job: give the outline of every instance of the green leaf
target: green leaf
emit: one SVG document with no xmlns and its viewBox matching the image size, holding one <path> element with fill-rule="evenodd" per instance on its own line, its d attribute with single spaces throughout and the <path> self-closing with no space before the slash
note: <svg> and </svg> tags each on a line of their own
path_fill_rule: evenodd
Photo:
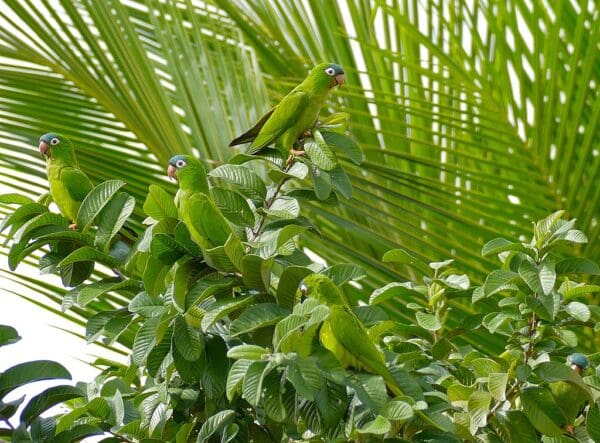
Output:
<svg viewBox="0 0 600 443">
<path fill-rule="evenodd" d="M 317 166 L 312 163 L 309 167 L 310 176 L 313 186 L 314 191 L 318 199 L 322 201 L 327 200 L 331 193 L 332 189 L 332 180 L 330 175 L 326 171 L 322 170 Z"/>
<path fill-rule="evenodd" d="M 272 370 L 272 366 L 270 366 L 268 361 L 253 361 L 247 369 L 243 382 L 242 387 L 243 396 L 250 405 L 256 407 L 262 398 L 263 392 L 263 381 L 266 375 Z"/>
<path fill-rule="evenodd" d="M 519 274 L 510 271 L 500 270 L 495 270 L 488 275 L 483 286 L 483 292 L 486 298 L 499 292 L 506 290 L 516 290 L 519 288 L 512 283 L 519 278 Z"/>
<path fill-rule="evenodd" d="M 280 320 L 290 313 L 290 311 L 276 304 L 270 303 L 261 303 L 249 307 L 242 312 L 239 317 L 232 322 L 230 326 L 230 333 L 232 336 L 236 336 L 254 331 L 256 329 L 276 324 Z"/>
<path fill-rule="evenodd" d="M 173 341 L 179 352 L 187 361 L 195 361 L 199 359 L 204 350 L 204 336 L 200 335 L 198 330 L 188 325 L 184 318 L 179 316 L 175 319 L 174 328 Z"/>
<path fill-rule="evenodd" d="M 107 278 L 109 279 L 104 279 L 85 286 L 77 293 L 77 303 L 81 306 L 85 306 L 110 292 L 117 291 L 125 291 L 132 292 L 138 290 L 140 285 L 136 280 L 121 280 L 117 278 Z"/>
<path fill-rule="evenodd" d="M 470 397 L 468 401 L 468 411 L 470 419 L 470 429 L 472 434 L 475 434 L 478 428 L 485 427 L 487 424 L 487 418 L 490 408 L 492 397 L 489 392 L 476 390 Z"/>
<path fill-rule="evenodd" d="M 556 437 L 560 436 L 563 432 L 561 428 L 565 421 L 565 419 L 560 408 L 555 402 L 551 392 L 548 388 L 542 387 L 531 387 L 523 389 L 520 396 L 523 407 L 523 411 L 529 420 L 538 431 L 545 435 Z"/>
<path fill-rule="evenodd" d="M 592 401 L 592 394 L 589 387 L 588 387 L 579 374 L 578 374 L 569 367 L 562 363 L 549 361 L 551 362 L 541 362 L 533 371 L 543 380 L 549 383 L 559 381 L 565 381 L 577 388 L 583 395 L 587 396 L 590 401 Z"/>
<path fill-rule="evenodd" d="M 21 421 L 29 424 L 34 419 L 51 407 L 63 402 L 76 398 L 84 397 L 85 394 L 77 387 L 66 385 L 60 385 L 51 387 L 32 398 L 23 410 L 20 417 Z"/>
<path fill-rule="evenodd" d="M 147 216 L 159 221 L 169 218 L 177 218 L 177 209 L 173 200 L 173 196 L 166 191 L 160 186 L 154 185 L 150 185 L 148 191 L 143 207 L 144 212 Z"/>
<path fill-rule="evenodd" d="M 85 246 L 75 250 L 62 260 L 59 264 L 60 268 L 79 262 L 98 262 L 110 267 L 117 267 L 119 263 L 113 258 L 92 247 Z"/>
<path fill-rule="evenodd" d="M 172 236 L 162 233 L 156 233 L 151 242 L 150 250 L 152 255 L 158 260 L 164 264 L 169 265 L 173 263 L 186 253 L 185 247 L 177 242 Z"/>
<path fill-rule="evenodd" d="M 538 436 L 535 429 L 522 411 L 516 410 L 509 410 L 504 417 L 504 415 L 500 413 L 496 413 L 496 417 L 504 424 L 506 425 L 510 438 L 510 442 L 533 442 L 538 440 Z"/>
<path fill-rule="evenodd" d="M 68 370 L 58 363 L 47 360 L 37 360 L 16 365 L 9 368 L 0 375 L 0 399 L 14 389 L 29 383 L 42 380 L 59 379 L 71 379 L 71 375 Z"/>
<path fill-rule="evenodd" d="M 414 416 L 414 412 L 410 404 L 400 400 L 390 400 L 384 407 L 381 412 L 381 415 L 391 421 L 402 421 L 410 419 Z"/>
<path fill-rule="evenodd" d="M 234 189 L 246 197 L 258 201 L 263 201 L 266 196 L 266 188 L 265 184 L 258 174 L 246 167 L 241 165 L 225 164 L 213 169 L 208 175 L 217 179 L 218 182 L 223 182 L 230 185 Z"/>
<path fill-rule="evenodd" d="M 255 296 L 248 296 L 244 297 L 231 297 L 217 300 L 208 307 L 204 316 L 201 321 L 201 325 L 202 331 L 206 332 L 208 329 L 218 321 L 230 313 L 234 312 L 252 303 L 256 300 Z"/>
<path fill-rule="evenodd" d="M 123 192 L 119 192 L 113 197 L 99 213 L 97 217 L 97 224 L 98 228 L 95 240 L 96 244 L 107 252 L 110 241 L 118 232 L 123 226 L 132 213 L 135 207 L 135 198 Z"/>
<path fill-rule="evenodd" d="M 232 365 L 228 373 L 228 376 L 226 384 L 226 395 L 228 400 L 232 401 L 235 395 L 238 391 L 242 385 L 244 377 L 245 377 L 248 369 L 254 360 L 247 359 L 243 359 L 236 360 Z"/>
<path fill-rule="evenodd" d="M 381 415 L 377 415 L 375 419 L 367 423 L 363 426 L 356 430 L 361 434 L 366 434 L 383 435 L 387 433 L 391 430 L 391 424 L 388 419 L 387 419 Z"/>
<path fill-rule="evenodd" d="M 337 166 L 338 162 L 334 152 L 327 144 L 318 130 L 314 129 L 313 132 L 313 140 L 307 139 L 304 144 L 304 149 L 312 162 L 321 169 L 329 172 Z"/>
<path fill-rule="evenodd" d="M 361 267 L 353 264 L 347 263 L 332 265 L 321 272 L 328 277 L 338 286 L 340 286 L 350 281 L 358 281 L 363 279 L 367 277 L 365 270 Z"/>
<path fill-rule="evenodd" d="M 152 317 L 159 316 L 168 311 L 168 309 L 160 298 L 156 297 L 152 297 L 145 292 L 140 292 L 130 302 L 128 307 L 129 311 L 136 313 L 144 317 Z"/>
<path fill-rule="evenodd" d="M 226 218 L 235 224 L 243 226 L 253 227 L 255 223 L 255 216 L 246 199 L 241 195 L 238 192 L 218 187 L 212 187 L 210 190 L 211 195 L 217 207 Z"/>
<path fill-rule="evenodd" d="M 499 373 L 489 373 L 488 378 L 488 389 L 493 398 L 498 401 L 503 401 L 507 398 L 505 397 L 508 380 L 508 374 L 501 372 Z"/>
<path fill-rule="evenodd" d="M 487 256 L 493 254 L 497 254 L 506 251 L 514 251 L 527 252 L 528 250 L 520 243 L 512 242 L 504 238 L 496 238 L 486 243 L 483 247 L 481 251 L 481 256 Z"/>
<path fill-rule="evenodd" d="M 318 391 L 322 388 L 324 381 L 322 377 L 321 371 L 313 359 L 303 358 L 297 358 L 290 363 L 288 371 L 288 380 L 291 382 L 298 394 L 309 400 L 313 401 Z"/>
<path fill-rule="evenodd" d="M 218 412 L 207 419 L 205 423 L 202 426 L 196 440 L 197 443 L 203 443 L 209 440 L 212 436 L 216 434 L 222 430 L 230 423 L 234 420 L 236 415 L 235 411 L 231 410 L 224 410 Z"/>
<path fill-rule="evenodd" d="M 407 265 L 419 271 L 424 275 L 430 275 L 431 271 L 429 267 L 426 263 L 419 259 L 415 257 L 406 251 L 402 249 L 394 249 L 385 253 L 382 259 L 383 262 L 391 262 L 400 264 Z"/>
<path fill-rule="evenodd" d="M 296 301 L 296 296 L 298 292 L 298 288 L 302 280 L 307 276 L 314 272 L 310 269 L 305 267 L 291 265 L 286 267 L 282 273 L 279 279 L 276 296 L 277 302 L 282 307 L 291 309 L 294 305 Z"/>
<path fill-rule="evenodd" d="M 300 212 L 300 208 L 299 204 L 297 200 L 291 197 L 287 196 L 283 196 L 277 198 L 269 208 L 265 212 L 270 216 L 286 220 L 294 219 L 298 217 Z"/>
<path fill-rule="evenodd" d="M 269 353 L 266 348 L 256 345 L 243 344 L 232 347 L 227 353 L 227 357 L 231 359 L 241 359 L 256 360 L 260 360 Z"/>
<path fill-rule="evenodd" d="M 12 225 L 18 225 L 23 223 L 38 215 L 43 213 L 48 212 L 48 208 L 45 206 L 38 203 L 28 203 L 21 206 L 16 209 L 4 219 L 0 225 L 0 232 L 4 231 L 8 227 Z M 10 238 L 10 235 L 7 237 Z"/>
<path fill-rule="evenodd" d="M 564 259 L 556 263 L 556 273 L 560 275 L 569 274 L 587 274 L 600 275 L 600 267 L 593 261 L 586 258 L 574 257 L 570 258 Z"/>
<path fill-rule="evenodd" d="M 586 420 L 586 429 L 590 437 L 594 441 L 600 441 L 600 410 L 597 403 L 589 409 Z"/>
<path fill-rule="evenodd" d="M 321 130 L 322 137 L 326 143 L 336 151 L 349 158 L 354 164 L 358 165 L 362 163 L 363 159 L 363 155 L 362 151 L 356 142 L 350 137 L 346 135 L 330 131 Z"/>
<path fill-rule="evenodd" d="M 567 304 L 564 308 L 567 313 L 572 317 L 578 321 L 585 322 L 589 321 L 591 317 L 591 313 L 587 305 L 579 302 L 574 301 Z"/>
<path fill-rule="evenodd" d="M 5 325 L 0 325 L 0 346 L 10 345 L 17 342 L 22 338 L 18 334 L 17 330 L 11 326 Z"/>
<path fill-rule="evenodd" d="M 430 331 L 436 331 L 441 329 L 442 325 L 439 320 L 436 316 L 431 314 L 420 312 L 419 311 L 415 313 L 415 316 L 418 324 L 423 328 Z"/>
<path fill-rule="evenodd" d="M 34 200 L 21 194 L 15 193 L 6 193 L 0 195 L 0 204 L 13 204 L 24 205 L 34 203 Z"/>
<path fill-rule="evenodd" d="M 519 274 L 523 280 L 529 287 L 534 293 L 539 294 L 545 293 L 542 288 L 539 272 L 536 266 L 528 260 L 523 260 L 519 266 Z"/>
<path fill-rule="evenodd" d="M 596 285 L 585 285 L 580 286 L 576 286 L 568 289 L 563 292 L 564 297 L 567 299 L 590 293 L 595 293 L 600 292 L 600 286 Z"/>
<path fill-rule="evenodd" d="M 131 357 L 134 363 L 139 366 L 144 364 L 148 355 L 157 342 L 157 328 L 160 321 L 160 317 L 151 317 L 144 322 L 136 334 L 133 344 Z"/>
<path fill-rule="evenodd" d="M 90 191 L 84 199 L 79 208 L 76 221 L 79 230 L 84 232 L 90 227 L 94 220 L 102 210 L 109 202 L 121 187 L 125 186 L 125 182 L 118 180 L 109 180 L 99 184 Z"/>
<path fill-rule="evenodd" d="M 416 290 L 414 284 L 411 282 L 393 282 L 373 291 L 369 298 L 369 305 L 375 305 L 392 299 L 401 300 L 406 300 L 409 298 L 418 297 L 422 297 L 422 294 Z"/>
</svg>

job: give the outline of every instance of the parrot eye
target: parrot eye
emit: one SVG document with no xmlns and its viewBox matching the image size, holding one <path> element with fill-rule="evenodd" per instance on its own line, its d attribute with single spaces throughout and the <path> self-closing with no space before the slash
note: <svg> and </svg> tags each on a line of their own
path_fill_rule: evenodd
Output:
<svg viewBox="0 0 600 443">
<path fill-rule="evenodd" d="M 186 165 L 186 162 L 183 160 L 178 160 L 176 163 L 176 167 L 180 168 Z"/>
<path fill-rule="evenodd" d="M 335 71 L 333 67 L 329 67 L 325 69 L 325 73 L 330 76 L 333 76 L 335 73 Z"/>
<path fill-rule="evenodd" d="M 50 144 L 52 145 L 56 145 L 61 142 L 60 141 L 59 139 L 55 137 L 56 138 L 51 139 Z"/>
</svg>

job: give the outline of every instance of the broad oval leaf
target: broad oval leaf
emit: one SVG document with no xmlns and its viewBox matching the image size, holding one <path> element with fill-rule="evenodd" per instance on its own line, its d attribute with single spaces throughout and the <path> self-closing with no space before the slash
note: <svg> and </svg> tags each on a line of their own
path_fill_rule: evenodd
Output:
<svg viewBox="0 0 600 443">
<path fill-rule="evenodd" d="M 76 398 L 84 397 L 85 394 L 79 388 L 68 385 L 60 385 L 51 387 L 32 398 L 23 410 L 20 417 L 22 422 L 29 423 L 36 418 L 42 413 L 53 406 L 68 400 Z"/>
<path fill-rule="evenodd" d="M 147 196 L 143 206 L 144 213 L 155 220 L 161 221 L 166 218 L 177 218 L 177 210 L 172 195 L 170 194 L 160 186 L 154 185 L 150 185 L 149 187 Z"/>
<path fill-rule="evenodd" d="M 230 326 L 230 334 L 233 336 L 251 332 L 262 327 L 273 325 L 290 313 L 290 310 L 273 303 L 263 303 L 250 306 L 241 313 L 240 316 L 233 321 Z"/>
<path fill-rule="evenodd" d="M 349 136 L 337 132 L 321 130 L 321 134 L 325 142 L 336 151 L 348 157 L 354 164 L 358 165 L 362 163 L 363 159 L 363 154 L 358 144 Z"/>
<path fill-rule="evenodd" d="M 378 415 L 375 419 L 367 423 L 363 426 L 356 430 L 361 434 L 366 434 L 383 435 L 387 433 L 391 430 L 391 424 L 388 419 L 381 415 Z"/>
<path fill-rule="evenodd" d="M 544 387 L 530 387 L 521 391 L 520 399 L 523 405 L 523 412 L 536 429 L 542 434 L 554 437 L 558 437 L 563 433 L 562 429 L 565 419 L 561 410 L 555 402 L 550 390 Z"/>
<path fill-rule="evenodd" d="M 9 368 L 0 375 L 0 399 L 10 391 L 20 386 L 36 381 L 54 379 L 71 379 L 71 375 L 67 369 L 60 364 L 53 361 L 45 360 L 37 360 L 16 365 Z"/>
<path fill-rule="evenodd" d="M 259 175 L 250 169 L 241 165 L 226 164 L 213 169 L 208 175 L 215 178 L 220 182 L 224 182 L 230 185 L 238 192 L 252 200 L 263 201 L 266 196 L 266 187 L 264 182 Z"/>
<path fill-rule="evenodd" d="M 232 410 L 224 410 L 218 412 L 207 419 L 205 423 L 202 426 L 196 440 L 197 443 L 203 443 L 209 440 L 211 436 L 212 436 L 219 432 L 235 419 L 236 412 Z"/>
<path fill-rule="evenodd" d="M 77 220 L 78 229 L 84 232 L 90 227 L 96 217 L 100 212 L 109 202 L 119 189 L 125 185 L 125 182 L 118 180 L 108 180 L 101 183 L 90 191 L 84 199 L 77 214 Z"/>
<path fill-rule="evenodd" d="M 204 337 L 200 335 L 200 331 L 189 325 L 183 317 L 179 316 L 175 319 L 173 341 L 179 352 L 187 361 L 195 361 L 199 359 L 204 349 Z"/>
</svg>

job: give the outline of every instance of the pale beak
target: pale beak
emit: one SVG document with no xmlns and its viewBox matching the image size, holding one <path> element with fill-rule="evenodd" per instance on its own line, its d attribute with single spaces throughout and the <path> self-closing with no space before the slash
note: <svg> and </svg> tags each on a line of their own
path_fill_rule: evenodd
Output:
<svg viewBox="0 0 600 443">
<path fill-rule="evenodd" d="M 176 170 L 177 170 L 175 166 L 171 165 L 169 165 L 167 170 L 167 174 L 170 179 L 174 179 L 176 174 Z"/>
<path fill-rule="evenodd" d="M 339 74 L 338 73 L 335 77 L 336 83 L 337 85 L 342 86 L 345 82 L 345 74 L 343 73 Z"/>
<path fill-rule="evenodd" d="M 40 140 L 39 147 L 39 151 L 42 156 L 47 156 L 48 150 L 49 152 L 50 147 L 48 143 L 42 140 Z"/>
</svg>

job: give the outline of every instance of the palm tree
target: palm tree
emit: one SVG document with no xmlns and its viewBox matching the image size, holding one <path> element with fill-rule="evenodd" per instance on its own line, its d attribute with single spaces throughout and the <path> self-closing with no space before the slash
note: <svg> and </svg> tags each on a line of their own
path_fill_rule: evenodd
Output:
<svg viewBox="0 0 600 443">
<path fill-rule="evenodd" d="M 600 107 L 599 16 L 591 1 L 446 1 L 387 0 L 322 2 L 229 0 L 195 1 L 27 1 L 3 0 L 0 9 L 0 184 L 20 193 L 37 196 L 45 189 L 43 163 L 34 147 L 40 134 L 52 130 L 63 132 L 76 143 L 81 166 L 96 182 L 110 178 L 122 178 L 137 201 L 136 220 L 143 218 L 140 208 L 148 186 L 161 178 L 167 160 L 173 153 L 195 153 L 211 165 L 225 161 L 236 152 L 227 146 L 232 137 L 248 127 L 318 61 L 337 61 L 346 71 L 347 85 L 333 95 L 325 112 L 344 111 L 351 115 L 351 132 L 363 148 L 366 160 L 359 166 L 343 161 L 354 186 L 353 197 L 334 206 L 310 204 L 307 215 L 317 223 L 322 235 L 303 237 L 303 244 L 331 263 L 352 261 L 368 270 L 366 289 L 410 276 L 408 269 L 393 268 L 380 262 L 383 252 L 399 246 L 428 261 L 455 257 L 458 267 L 478 281 L 492 263 L 478 254 L 483 243 L 493 237 L 524 238 L 533 220 L 562 207 L 590 237 L 583 254 L 599 260 L 600 156 L 598 152 Z M 60 304 L 63 291 L 37 278 L 3 272 L 3 277 L 16 281 Z M 73 312 L 84 318 L 103 308 L 100 301 Z M 403 317 L 400 302 L 389 306 L 397 318 Z M 456 312 L 472 312 L 469 306 L 458 306 Z"/>
</svg>

